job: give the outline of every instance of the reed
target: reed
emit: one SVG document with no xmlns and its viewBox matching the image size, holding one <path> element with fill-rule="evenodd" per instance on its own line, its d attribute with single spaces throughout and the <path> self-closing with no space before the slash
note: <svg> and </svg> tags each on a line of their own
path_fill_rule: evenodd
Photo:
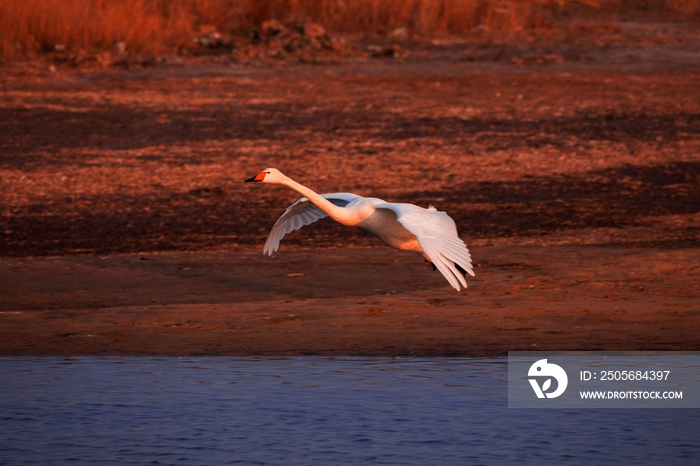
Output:
<svg viewBox="0 0 700 466">
<path fill-rule="evenodd" d="M 0 4 L 0 53 L 3 57 L 24 56 L 54 49 L 58 43 L 72 49 L 99 50 L 109 48 L 116 40 L 125 42 L 132 53 L 153 54 L 175 51 L 179 45 L 191 40 L 203 28 L 214 28 L 221 33 L 235 34 L 260 25 L 264 20 L 275 19 L 291 23 L 316 22 L 335 33 L 374 35 L 386 33 L 402 28 L 412 34 L 423 36 L 456 35 L 468 34 L 478 27 L 493 34 L 500 34 L 551 27 L 553 14 L 574 6 L 610 11 L 642 7 L 650 11 L 669 11 L 697 17 L 700 13 L 700 0 L 648 0 L 642 3 L 628 0 L 240 0 L 3 0 Z"/>
</svg>

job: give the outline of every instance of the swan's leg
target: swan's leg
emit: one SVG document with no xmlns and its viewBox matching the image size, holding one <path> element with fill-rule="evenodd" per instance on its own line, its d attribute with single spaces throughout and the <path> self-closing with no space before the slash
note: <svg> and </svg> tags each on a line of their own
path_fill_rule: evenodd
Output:
<svg viewBox="0 0 700 466">
<path fill-rule="evenodd" d="M 467 271 L 460 266 L 460 265 L 455 262 L 453 262 L 456 268 L 462 275 L 466 277 L 467 273 Z M 425 260 L 425 262 L 429 262 L 432 267 L 433 271 L 435 271 L 438 269 L 437 268 L 434 263 L 430 262 L 432 261 Z"/>
<path fill-rule="evenodd" d="M 467 273 L 467 271 L 461 267 L 461 266 L 456 263 L 454 263 L 455 266 L 460 273 L 462 273 L 462 275 L 466 277 Z"/>
</svg>

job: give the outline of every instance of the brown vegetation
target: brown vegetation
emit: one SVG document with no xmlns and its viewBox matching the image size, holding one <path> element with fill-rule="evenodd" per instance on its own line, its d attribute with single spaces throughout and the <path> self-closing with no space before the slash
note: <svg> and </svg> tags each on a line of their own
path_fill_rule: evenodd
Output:
<svg viewBox="0 0 700 466">
<path fill-rule="evenodd" d="M 7 58 L 30 56 L 38 52 L 70 50 L 108 50 L 128 47 L 129 52 L 154 56 L 166 53 L 177 53 L 199 36 L 215 31 L 222 36 L 250 35 L 266 21 L 273 19 L 289 24 L 317 23 L 334 33 L 357 34 L 394 34 L 401 37 L 447 35 L 511 35 L 526 31 L 543 31 L 578 20 L 581 11 L 603 15 L 643 10 L 681 14 L 685 17 L 696 17 L 700 12 L 700 0 L 649 0 L 645 2 L 622 0 L 328 0 L 321 1 L 299 0 L 236 1 L 232 0 L 64 0 L 6 0 L 0 3 L 0 56 Z"/>
</svg>

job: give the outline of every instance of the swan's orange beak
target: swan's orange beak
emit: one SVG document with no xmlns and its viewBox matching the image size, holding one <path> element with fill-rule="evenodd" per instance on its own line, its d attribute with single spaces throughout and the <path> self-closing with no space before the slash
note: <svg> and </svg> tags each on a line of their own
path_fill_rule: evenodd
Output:
<svg viewBox="0 0 700 466">
<path fill-rule="evenodd" d="M 262 182 L 264 179 L 267 173 L 265 172 L 260 172 L 254 177 L 244 180 L 244 182 Z"/>
</svg>

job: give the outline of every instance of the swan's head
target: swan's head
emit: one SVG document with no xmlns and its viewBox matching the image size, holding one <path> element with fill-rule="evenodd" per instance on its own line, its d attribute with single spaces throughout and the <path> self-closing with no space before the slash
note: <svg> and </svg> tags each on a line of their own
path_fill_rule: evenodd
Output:
<svg viewBox="0 0 700 466">
<path fill-rule="evenodd" d="M 286 178 L 278 169 L 274 168 L 266 168 L 255 176 L 251 178 L 245 180 L 245 182 L 261 182 L 279 184 Z"/>
</svg>

